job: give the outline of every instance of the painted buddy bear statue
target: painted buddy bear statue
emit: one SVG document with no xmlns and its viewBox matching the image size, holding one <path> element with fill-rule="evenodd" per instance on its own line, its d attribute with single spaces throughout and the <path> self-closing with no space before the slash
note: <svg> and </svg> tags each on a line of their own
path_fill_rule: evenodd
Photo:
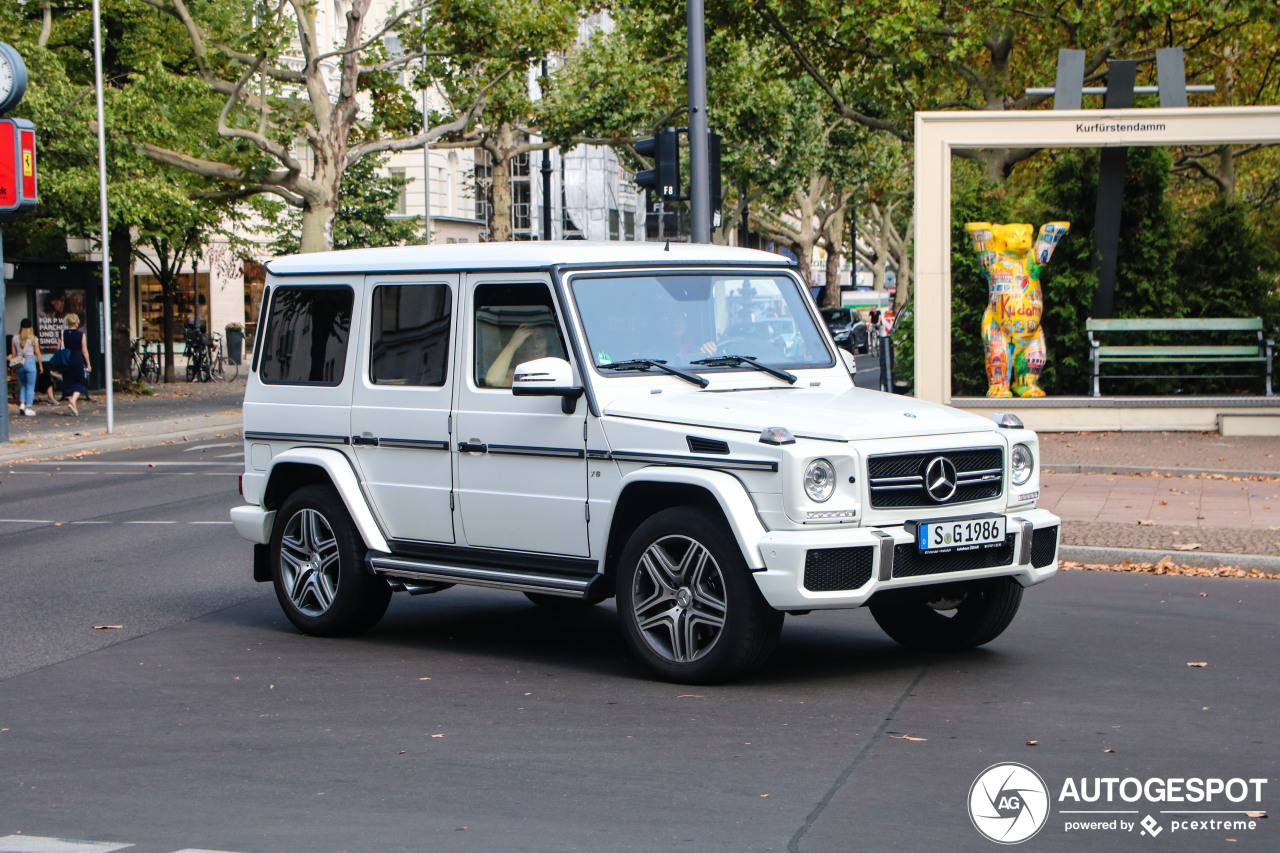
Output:
<svg viewBox="0 0 1280 853">
<path fill-rule="evenodd" d="M 1031 224 L 998 224 L 975 222 L 966 224 L 989 284 L 988 304 L 982 320 L 988 383 L 987 397 L 1042 397 L 1046 393 L 1037 385 L 1047 359 L 1045 339 L 1041 325 L 1043 302 L 1040 274 L 1060 240 L 1069 230 L 1069 222 L 1050 222 L 1043 225 L 1033 246 Z"/>
</svg>

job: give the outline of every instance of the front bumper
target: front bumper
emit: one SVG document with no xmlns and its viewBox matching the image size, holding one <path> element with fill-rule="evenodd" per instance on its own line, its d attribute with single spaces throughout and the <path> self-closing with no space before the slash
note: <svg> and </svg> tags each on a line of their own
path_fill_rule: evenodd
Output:
<svg viewBox="0 0 1280 853">
<path fill-rule="evenodd" d="M 765 569 L 752 574 L 767 602 L 778 610 L 840 609 L 862 606 L 878 591 L 1004 576 L 1013 577 L 1025 587 L 1042 582 L 1056 574 L 1060 519 L 1046 510 L 1035 509 L 1007 514 L 1007 543 L 990 549 L 925 556 L 917 555 L 914 539 L 903 527 L 863 528 L 845 530 L 779 531 L 767 533 L 758 542 Z"/>
</svg>

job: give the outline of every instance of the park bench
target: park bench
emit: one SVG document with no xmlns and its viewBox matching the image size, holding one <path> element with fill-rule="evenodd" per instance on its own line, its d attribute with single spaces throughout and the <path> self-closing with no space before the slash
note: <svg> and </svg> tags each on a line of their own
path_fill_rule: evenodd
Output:
<svg viewBox="0 0 1280 853">
<path fill-rule="evenodd" d="M 1178 372 L 1163 374 L 1110 374 L 1107 378 L 1247 378 L 1256 374 L 1217 374 L 1201 377 L 1189 376 L 1185 367 L 1193 363 L 1253 363 L 1265 366 L 1265 396 L 1272 396 L 1272 363 L 1273 341 L 1265 338 L 1262 318 L 1249 318 L 1095 319 L 1087 319 L 1092 368 L 1091 396 L 1100 396 L 1099 382 L 1103 375 L 1103 365 L 1126 363 L 1150 364 L 1169 363 L 1182 365 Z M 1132 343 L 1132 334 L 1148 332 L 1171 332 L 1185 335 L 1188 342 L 1169 345 Z M 1225 345 L 1195 343 L 1206 335 L 1219 332 L 1240 333 L 1242 337 L 1254 338 L 1249 344 Z M 1122 345 L 1104 344 L 1095 337 L 1095 333 L 1121 333 L 1126 336 Z"/>
</svg>

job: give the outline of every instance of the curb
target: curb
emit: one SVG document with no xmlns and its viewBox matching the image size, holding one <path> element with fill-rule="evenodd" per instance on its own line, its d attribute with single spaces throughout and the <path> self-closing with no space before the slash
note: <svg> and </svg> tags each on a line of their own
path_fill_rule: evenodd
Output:
<svg viewBox="0 0 1280 853">
<path fill-rule="evenodd" d="M 1220 566 L 1234 566 L 1248 571 L 1257 570 L 1271 574 L 1280 573 L 1280 557 L 1257 555 L 1221 553 L 1206 553 L 1078 546 L 1060 546 L 1058 556 L 1059 560 L 1092 564 L 1105 564 L 1112 565 L 1126 561 L 1134 563 L 1156 563 L 1167 556 L 1176 565 L 1201 568 L 1216 568 Z"/>
<path fill-rule="evenodd" d="M 241 433 L 243 419 L 237 414 L 232 416 L 189 417 L 175 420 L 167 425 L 135 424 L 119 427 L 116 432 L 109 434 L 104 432 L 70 437 L 55 444 L 0 444 L 0 465 L 30 461 L 63 458 L 91 451 L 101 452 L 155 446 L 171 442 L 211 438 L 220 433 Z M 131 432 L 140 428 L 146 431 Z"/>
<path fill-rule="evenodd" d="M 1245 478 L 1258 477 L 1273 479 L 1280 479 L 1280 472 L 1224 470 L 1180 467 L 1176 468 L 1145 466 L 1138 466 L 1079 464 L 1049 464 L 1041 462 L 1044 473 L 1074 473 L 1097 474 L 1138 475 L 1156 473 L 1162 475 L 1178 476 L 1203 474 Z"/>
</svg>

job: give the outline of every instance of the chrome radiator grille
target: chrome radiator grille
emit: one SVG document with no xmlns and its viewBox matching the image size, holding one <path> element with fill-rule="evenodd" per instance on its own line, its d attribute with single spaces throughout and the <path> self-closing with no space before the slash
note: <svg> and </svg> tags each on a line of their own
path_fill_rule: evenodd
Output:
<svg viewBox="0 0 1280 853">
<path fill-rule="evenodd" d="M 868 460 L 868 479 L 872 507 L 877 509 L 919 507 L 959 504 L 995 498 L 1003 492 L 1003 449 L 999 447 L 916 452 L 870 456 Z M 955 481 L 953 493 L 941 499 L 931 496 L 926 481 L 926 472 L 940 457 L 954 467 Z"/>
</svg>

